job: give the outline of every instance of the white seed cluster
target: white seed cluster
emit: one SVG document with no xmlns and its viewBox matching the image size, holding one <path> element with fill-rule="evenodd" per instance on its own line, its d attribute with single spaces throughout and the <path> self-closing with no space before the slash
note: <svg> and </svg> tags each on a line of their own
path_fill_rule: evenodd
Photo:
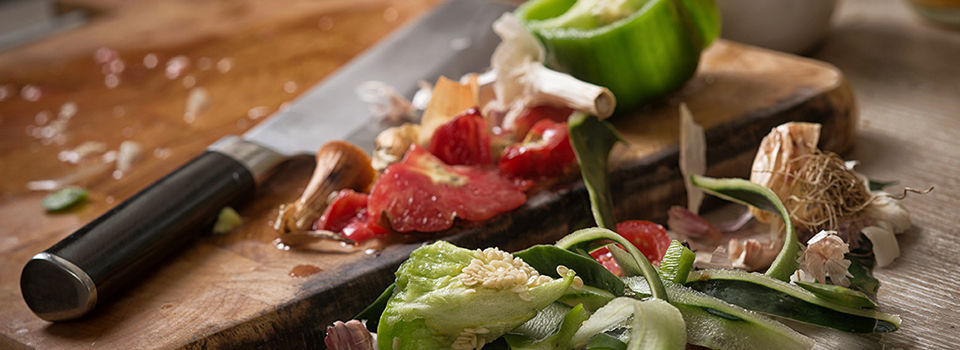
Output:
<svg viewBox="0 0 960 350">
<path fill-rule="evenodd" d="M 552 277 L 539 275 L 539 273 L 520 258 L 515 257 L 511 254 L 495 248 L 488 248 L 484 250 L 476 250 L 475 257 L 468 266 L 463 269 L 459 277 L 462 283 L 467 286 L 476 286 L 493 289 L 507 289 L 518 293 L 522 300 L 531 300 L 528 288 L 537 286 L 552 281 Z"/>
<path fill-rule="evenodd" d="M 482 336 L 489 333 L 488 329 L 480 327 L 481 328 L 464 328 L 451 346 L 453 350 L 467 350 L 480 349 L 486 342 Z"/>
</svg>

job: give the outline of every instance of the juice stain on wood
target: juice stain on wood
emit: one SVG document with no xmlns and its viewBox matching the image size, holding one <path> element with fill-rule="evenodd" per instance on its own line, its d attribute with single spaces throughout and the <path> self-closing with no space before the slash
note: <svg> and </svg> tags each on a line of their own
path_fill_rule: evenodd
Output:
<svg viewBox="0 0 960 350">
<path fill-rule="evenodd" d="M 293 267 L 289 272 L 289 276 L 295 278 L 300 278 L 309 276 L 317 273 L 322 271 L 322 269 L 314 265 L 306 264 L 301 264 Z"/>
</svg>

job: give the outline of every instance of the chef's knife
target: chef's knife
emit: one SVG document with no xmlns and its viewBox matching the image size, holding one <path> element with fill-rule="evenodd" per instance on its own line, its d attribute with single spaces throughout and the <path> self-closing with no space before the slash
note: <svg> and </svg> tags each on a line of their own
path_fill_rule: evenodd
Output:
<svg viewBox="0 0 960 350">
<path fill-rule="evenodd" d="M 252 197 L 258 185 L 267 179 L 276 166 L 292 156 L 314 153 L 325 142 L 336 139 L 347 139 L 369 150 L 381 126 L 371 118 L 366 106 L 355 94 L 356 87 L 365 81 L 376 80 L 384 82 L 409 96 L 415 91 L 419 80 L 431 80 L 441 75 L 454 78 L 485 67 L 498 40 L 490 29 L 493 21 L 503 13 L 512 9 L 512 5 L 484 0 L 453 0 L 412 24 L 401 29 L 374 48 L 364 53 L 293 103 L 290 108 L 276 114 L 240 136 L 227 136 L 209 147 L 206 152 L 125 201 L 48 249 L 36 255 L 25 265 L 21 277 L 21 288 L 24 299 L 32 311 L 45 320 L 56 321 L 78 318 L 140 278 L 165 257 L 204 232 L 209 232 L 217 214 L 224 206 L 235 205 Z"/>
</svg>

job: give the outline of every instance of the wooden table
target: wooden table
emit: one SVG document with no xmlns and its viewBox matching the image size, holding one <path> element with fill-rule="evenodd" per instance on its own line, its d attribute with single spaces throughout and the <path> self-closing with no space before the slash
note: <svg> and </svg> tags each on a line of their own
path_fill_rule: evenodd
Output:
<svg viewBox="0 0 960 350">
<path fill-rule="evenodd" d="M 0 101 L 0 252 L 7 261 L 24 261 L 185 161 L 222 135 L 246 130 L 262 111 L 272 112 L 397 27 L 440 1 L 238 1 L 230 3 L 186 1 L 125 2 L 102 0 L 70 0 L 69 5 L 94 9 L 95 17 L 91 25 L 0 54 L 0 82 L 13 96 Z M 899 313 L 904 321 L 901 331 L 883 336 L 849 336 L 826 330 L 803 328 L 820 339 L 819 348 L 877 348 L 879 342 L 893 348 L 950 348 L 959 343 L 960 298 L 960 241 L 954 220 L 960 205 L 960 64 L 960 32 L 932 26 L 915 17 L 903 2 L 891 0 L 842 1 L 832 32 L 814 57 L 836 64 L 847 76 L 861 105 L 861 123 L 854 150 L 846 158 L 861 160 L 860 171 L 876 179 L 901 181 L 892 188 L 937 186 L 935 191 L 925 196 L 909 196 L 904 202 L 913 215 L 914 229 L 899 238 L 904 255 L 892 266 L 874 271 L 883 283 L 879 301 L 886 311 Z M 133 169 L 116 181 L 112 176 L 94 176 L 84 182 L 94 196 L 88 206 L 68 215 L 45 215 L 40 207 L 44 193 L 27 191 L 28 181 L 61 177 L 83 167 L 57 160 L 59 152 L 88 140 L 105 142 L 111 150 L 127 139 L 142 143 L 145 153 Z M 30 315 L 20 299 L 17 279 L 0 279 L 1 303 L 12 306 L 0 318 L 0 347 L 124 346 L 147 347 L 152 345 L 124 343 L 125 336 L 106 329 L 90 329 L 83 334 L 69 334 Z M 116 324 L 142 321 L 146 317 L 246 317 L 242 312 L 225 307 L 220 313 L 196 314 L 176 308 L 176 300 L 193 295 L 172 293 L 143 300 L 143 308 L 154 310 L 112 320 Z M 78 107 L 63 138 L 44 139 L 42 131 L 33 136 L 38 123 L 48 125 L 69 101 Z M 101 47 L 117 50 L 125 65 L 115 88 L 93 55 Z M 206 88 L 211 103 L 191 124 L 183 121 L 187 97 L 194 86 Z M 153 345 L 190 343 L 192 334 L 162 329 L 140 329 L 153 334 Z M 178 54 L 190 58 L 191 68 L 174 80 L 165 77 L 163 64 Z M 303 185 L 278 182 L 263 192 L 263 203 L 278 202 Z M 175 264 L 217 264 L 206 260 L 206 252 L 195 249 L 180 256 Z M 42 94 L 35 102 L 20 98 L 20 89 L 26 85 L 37 86 Z M 243 209 L 244 216 L 261 218 L 273 207 L 265 204 Z M 161 273 L 150 278 L 174 285 L 199 276 L 168 276 Z M 253 279 L 269 277 L 241 266 L 231 266 L 218 273 L 246 273 Z M 292 179 L 310 172 L 309 163 L 298 163 L 288 170 Z M 23 264 L 3 264 L 0 276 L 17 276 Z M 143 65 L 144 56 L 155 53 L 162 65 L 151 70 Z M 36 239 L 25 238 L 8 232 L 37 232 Z M 232 301 L 211 299 L 213 305 L 229 305 Z M 126 298 L 144 298 L 134 288 Z M 241 284 L 215 287 L 244 289 Z M 244 291 L 257 298 L 260 291 Z M 231 248 L 244 251 L 242 242 Z"/>
</svg>

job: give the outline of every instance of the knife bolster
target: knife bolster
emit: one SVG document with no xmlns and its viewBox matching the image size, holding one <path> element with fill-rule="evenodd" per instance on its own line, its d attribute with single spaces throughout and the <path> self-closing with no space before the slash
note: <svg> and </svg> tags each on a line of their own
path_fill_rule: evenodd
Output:
<svg viewBox="0 0 960 350">
<path fill-rule="evenodd" d="M 253 177 L 257 185 L 262 184 L 271 175 L 276 166 L 288 158 L 268 148 L 257 143 L 245 140 L 240 137 L 233 135 L 229 135 L 222 138 L 208 148 L 209 151 L 217 152 L 232 158 L 246 167 Z"/>
</svg>

